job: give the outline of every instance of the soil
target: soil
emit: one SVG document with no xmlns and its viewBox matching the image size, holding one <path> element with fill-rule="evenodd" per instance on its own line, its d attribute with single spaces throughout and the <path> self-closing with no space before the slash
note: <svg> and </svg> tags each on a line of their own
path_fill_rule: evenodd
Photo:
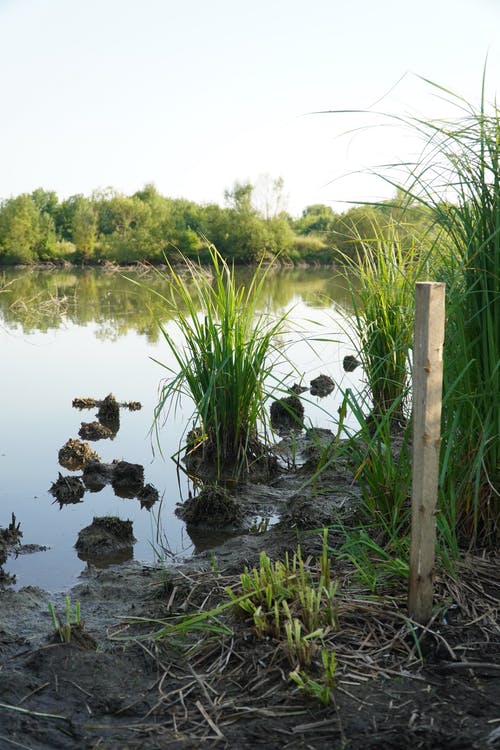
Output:
<svg viewBox="0 0 500 750">
<path fill-rule="evenodd" d="M 82 478 L 71 476 L 62 476 L 60 472 L 59 475 L 58 480 L 52 484 L 49 490 L 61 507 L 67 504 L 72 504 L 81 502 L 85 492 L 85 487 L 81 479 Z"/>
<path fill-rule="evenodd" d="M 75 546 L 77 550 L 79 558 L 102 567 L 102 563 L 112 558 L 114 562 L 118 556 L 124 560 L 131 559 L 133 555 L 133 544 L 136 540 L 133 535 L 133 526 L 130 520 L 125 521 L 115 517 L 95 517 L 90 525 L 80 530 Z"/>
<path fill-rule="evenodd" d="M 343 367 L 344 371 L 349 372 L 353 372 L 357 367 L 361 365 L 361 361 L 352 355 L 346 355 L 343 360 Z"/>
<path fill-rule="evenodd" d="M 84 468 L 89 463 L 101 460 L 98 455 L 87 443 L 76 439 L 70 438 L 59 451 L 58 458 L 60 465 L 69 470 L 74 471 Z"/>
<path fill-rule="evenodd" d="M 276 400 L 270 405 L 270 419 L 272 427 L 278 434 L 283 435 L 293 430 L 301 430 L 303 426 L 304 414 L 305 411 L 304 406 L 300 399 L 299 394 L 309 389 L 296 384 L 290 388 L 290 396 Z"/>
<path fill-rule="evenodd" d="M 319 376 L 314 379 L 310 382 L 310 393 L 314 396 L 318 396 L 322 398 L 327 396 L 332 393 L 335 387 L 335 384 L 332 378 L 324 374 L 320 374 Z"/>
<path fill-rule="evenodd" d="M 0 590 L 0 749 L 25 748 L 32 750 L 166 750 L 209 748 L 283 750 L 344 748 L 348 750 L 403 749 L 492 750 L 500 747 L 500 569 L 498 556 L 464 557 L 455 580 L 438 570 L 435 577 L 437 612 L 426 633 L 418 632 L 407 619 L 403 582 L 374 597 L 357 581 L 350 563 L 336 559 L 332 569 L 338 583 L 338 627 L 333 638 L 338 662 L 333 702 L 325 706 L 305 694 L 287 677 L 292 668 L 282 647 L 271 638 L 258 639 L 249 622 L 229 606 L 218 616 L 219 631 L 204 631 L 200 623 L 186 634 L 168 626 L 191 613 L 205 613 L 228 600 L 226 586 L 235 587 L 245 566 L 255 566 L 263 549 L 276 561 L 301 546 L 304 560 L 314 560 L 321 552 L 321 535 L 308 529 L 319 528 L 340 513 L 346 522 L 355 510 L 358 495 L 346 468 L 333 463 L 313 485 L 307 482 L 319 440 L 329 441 L 327 430 L 298 446 L 295 437 L 293 456 L 283 441 L 281 463 L 287 466 L 268 486 L 252 482 L 238 490 L 243 519 L 274 510 L 282 521 L 264 530 L 243 525 L 240 535 L 178 567 L 148 567 L 135 562 L 84 571 L 80 583 L 68 593 L 71 603 L 80 601 L 82 621 L 71 626 L 71 643 L 57 641 L 47 603 L 52 600 L 62 623 L 65 619 L 64 594 L 54 596 L 33 587 Z M 330 533 L 329 545 L 336 549 L 343 540 Z"/>
</svg>

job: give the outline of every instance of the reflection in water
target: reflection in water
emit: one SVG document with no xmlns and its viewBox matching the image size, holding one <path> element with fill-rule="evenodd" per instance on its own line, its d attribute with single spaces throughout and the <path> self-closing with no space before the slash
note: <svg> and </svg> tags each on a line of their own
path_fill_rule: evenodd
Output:
<svg viewBox="0 0 500 750">
<path fill-rule="evenodd" d="M 19 271 L 15 269 L 4 272 L 5 282 L 13 281 L 0 296 L 0 340 L 4 363 L 0 394 L 3 430 L 0 434 L 0 525 L 6 525 L 12 509 L 21 522 L 26 543 L 47 545 L 49 551 L 7 559 L 6 570 L 17 574 L 19 586 L 33 584 L 55 591 L 71 585 L 83 567 L 73 548 L 79 532 L 93 517 L 107 515 L 134 522 L 135 559 L 153 561 L 158 553 L 176 558 L 194 551 L 185 525 L 174 513 L 178 502 L 187 496 L 187 478 L 178 476 L 172 457 L 184 442 L 186 426 L 192 422 L 192 406 L 187 399 L 164 415 L 166 423 L 158 425 L 161 453 L 150 434 L 162 371 L 157 362 L 176 368 L 158 334 L 157 320 L 164 322 L 175 336 L 174 321 L 169 322 L 159 298 L 127 280 L 123 274 L 84 270 Z M 308 393 L 302 394 L 306 425 L 333 428 L 346 386 L 358 391 L 363 373 L 345 373 L 341 360 L 353 350 L 346 342 L 345 319 L 339 321 L 338 306 L 348 307 L 348 299 L 340 277 L 331 269 L 294 269 L 270 273 L 262 293 L 261 309 L 281 313 L 291 306 L 290 331 L 280 341 L 299 372 L 273 371 L 274 380 L 291 386 L 296 381 L 308 383 L 319 374 L 328 374 L 336 384 L 333 394 L 322 400 Z M 97 459 L 100 475 L 82 471 L 86 491 L 81 502 L 70 503 L 60 512 L 47 490 L 58 475 L 58 454 L 70 441 L 85 445 L 76 439 L 79 423 L 71 407 L 75 394 L 115 394 L 118 400 L 139 399 L 144 408 L 136 413 L 122 407 L 117 425 L 101 413 L 98 421 L 116 432 L 113 442 L 101 439 Z M 149 484 L 143 484 L 132 502 L 117 496 L 112 486 L 115 459 L 144 467 Z M 226 532 L 210 534 L 188 528 L 197 550 L 212 546 L 228 536 Z M 127 271 L 127 275 L 162 292 L 162 280 L 154 273 L 146 277 Z M 65 464 L 64 454 L 60 460 L 70 471 L 83 469 L 81 464 Z M 250 277 L 249 270 L 238 271 L 243 282 Z M 288 397 L 282 388 L 270 398 Z M 100 402 L 92 398 L 92 407 L 99 414 Z"/>
<path fill-rule="evenodd" d="M 85 553 L 77 552 L 77 555 L 80 560 L 87 563 L 87 569 L 94 567 L 101 569 L 127 562 L 134 559 L 134 553 L 133 546 L 129 546 L 108 555 L 99 554 L 99 553 L 87 555 Z"/>
<path fill-rule="evenodd" d="M 131 271 L 110 273 L 89 269 L 65 271 L 15 270 L 10 269 L 4 272 L 5 282 L 10 284 L 5 293 L 0 295 L 0 312 L 4 325 L 13 327 L 20 325 L 25 333 L 59 328 L 69 321 L 78 325 L 85 325 L 91 322 L 97 323 L 96 335 L 103 340 L 116 340 L 129 330 L 136 330 L 153 342 L 159 338 L 157 320 L 166 323 L 169 319 L 158 295 L 165 291 L 161 278 L 154 271 L 147 275 Z M 346 308 L 350 307 L 350 299 L 341 275 L 330 269 L 286 269 L 270 273 L 266 279 L 259 306 L 273 312 L 286 308 L 294 301 L 299 300 L 313 308 L 328 309 L 332 304 L 332 300 Z M 238 281 L 245 284 L 250 281 L 252 271 L 244 268 L 237 271 Z"/>
</svg>

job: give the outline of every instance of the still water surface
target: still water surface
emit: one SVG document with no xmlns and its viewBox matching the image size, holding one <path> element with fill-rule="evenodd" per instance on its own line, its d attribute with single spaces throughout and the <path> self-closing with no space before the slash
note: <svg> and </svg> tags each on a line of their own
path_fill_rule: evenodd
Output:
<svg viewBox="0 0 500 750">
<path fill-rule="evenodd" d="M 184 401 L 161 428 L 161 453 L 149 434 L 159 386 L 165 373 L 153 359 L 174 365 L 157 330 L 156 315 L 167 323 L 169 331 L 175 331 L 175 321 L 165 321 L 165 313 L 149 294 L 117 273 L 57 270 L 53 271 L 10 271 L 2 277 L 4 292 L 0 294 L 0 340 L 2 364 L 0 379 L 0 525 L 7 526 L 13 511 L 23 530 L 23 543 L 45 545 L 49 550 L 8 559 L 5 569 L 17 576 L 17 586 L 38 585 L 52 592 L 70 587 L 88 564 L 79 559 L 74 548 L 79 530 L 90 523 L 94 516 L 110 515 L 132 520 L 135 534 L 134 559 L 153 563 L 161 541 L 168 557 L 181 559 L 198 551 L 175 512 L 176 504 L 186 496 L 188 484 L 169 457 L 178 450 L 181 436 L 192 415 L 191 405 Z M 317 426 L 333 428 L 343 388 L 360 389 L 360 371 L 349 374 L 342 371 L 342 358 L 353 351 L 345 333 L 349 309 L 347 295 L 338 276 L 331 269 L 279 271 L 270 276 L 261 306 L 277 314 L 291 309 L 290 330 L 282 339 L 290 359 L 304 376 L 305 384 L 322 372 L 339 384 L 331 396 L 321 401 L 308 395 L 305 418 Z M 59 507 L 47 490 L 59 475 L 70 473 L 58 464 L 58 451 L 70 437 L 76 438 L 82 421 L 93 422 L 96 410 L 80 411 L 71 407 L 74 397 L 104 398 L 111 391 L 119 401 L 141 401 L 141 411 L 120 410 L 120 428 L 115 438 L 91 443 L 103 461 L 123 460 L 144 465 L 145 481 L 155 485 L 162 500 L 150 510 L 140 508 L 139 500 L 118 498 L 109 485 L 97 493 L 86 492 L 81 503 Z M 152 275 L 142 279 L 151 286 L 160 283 Z M 298 378 L 291 375 L 290 385 Z M 216 540 L 206 539 L 205 546 Z"/>
</svg>

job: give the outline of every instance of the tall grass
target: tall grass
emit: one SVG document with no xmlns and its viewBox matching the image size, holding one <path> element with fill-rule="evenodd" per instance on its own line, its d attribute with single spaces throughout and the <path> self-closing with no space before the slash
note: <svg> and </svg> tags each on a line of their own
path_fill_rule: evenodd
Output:
<svg viewBox="0 0 500 750">
<path fill-rule="evenodd" d="M 439 260 L 436 255 L 429 278 L 447 282 L 447 314 L 445 335 L 439 528 L 448 549 L 457 552 L 462 545 L 497 545 L 500 531 L 500 155 L 500 110 L 496 102 L 487 104 L 484 74 L 479 105 L 474 104 L 431 81 L 426 81 L 440 97 L 457 106 L 457 117 L 446 121 L 393 117 L 398 125 L 405 124 L 423 138 L 423 149 L 416 164 L 403 163 L 387 165 L 379 174 L 398 191 L 399 196 L 406 195 L 409 206 L 421 205 L 432 212 L 447 248 Z M 374 404 L 381 403 L 383 408 L 391 394 L 376 387 L 372 387 Z M 387 378 L 391 384 L 397 383 L 402 368 L 398 366 Z M 370 366 L 370 356 L 367 352 L 363 363 L 376 372 L 376 358 Z M 398 170 L 405 178 L 394 177 Z"/>
<path fill-rule="evenodd" d="M 237 284 L 234 272 L 215 249 L 210 247 L 211 277 L 207 277 L 207 269 L 185 259 L 181 270 L 169 265 L 166 273 L 159 272 L 168 290 L 159 296 L 175 316 L 175 324 L 183 339 L 183 344 L 161 323 L 160 328 L 165 341 L 176 362 L 176 369 L 170 368 L 155 411 L 156 426 L 178 396 L 188 395 L 195 405 L 195 422 L 190 448 L 205 464 L 215 467 L 217 479 L 229 475 L 236 478 L 247 472 L 254 461 L 267 460 L 266 435 L 268 419 L 265 407 L 266 385 L 277 359 L 283 357 L 273 341 L 283 330 L 286 315 L 272 319 L 264 312 L 257 313 L 256 305 L 261 298 L 269 269 L 258 266 L 247 287 Z"/>
<path fill-rule="evenodd" d="M 441 510 L 443 521 L 453 543 L 497 544 L 500 529 L 500 110 L 496 104 L 486 105 L 484 77 L 480 105 L 476 106 L 434 84 L 440 93 L 445 93 L 459 108 L 459 117 L 450 123 L 418 121 L 412 123 L 427 137 L 427 147 L 419 163 L 412 173 L 407 193 L 434 210 L 437 223 L 443 227 L 448 239 L 449 251 L 438 274 L 447 284 L 447 313 L 444 361 L 444 384 L 441 487 Z"/>
<path fill-rule="evenodd" d="M 409 389 L 410 362 L 409 355 L 412 344 L 414 316 L 413 301 L 415 282 L 424 275 L 428 256 L 428 251 L 423 240 L 410 242 L 402 240 L 398 225 L 390 223 L 386 226 L 372 224 L 372 237 L 356 237 L 356 245 L 361 248 L 354 258 L 345 258 L 347 269 L 345 277 L 350 293 L 353 313 L 352 326 L 354 335 L 352 341 L 364 369 L 369 397 L 372 403 L 372 413 L 376 419 L 390 412 L 394 421 L 398 418 L 402 421 Z"/>
</svg>

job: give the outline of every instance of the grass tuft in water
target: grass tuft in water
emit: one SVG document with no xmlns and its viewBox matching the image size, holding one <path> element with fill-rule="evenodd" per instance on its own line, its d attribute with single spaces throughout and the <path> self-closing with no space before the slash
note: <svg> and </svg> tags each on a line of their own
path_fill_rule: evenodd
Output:
<svg viewBox="0 0 500 750">
<path fill-rule="evenodd" d="M 266 443 L 268 419 L 265 407 L 267 397 L 266 384 L 271 378 L 276 361 L 284 357 L 275 344 L 276 337 L 284 331 L 285 315 L 274 320 L 265 312 L 257 313 L 256 306 L 261 298 L 269 269 L 258 266 L 248 286 L 236 284 L 234 268 L 229 267 L 215 248 L 210 246 L 211 278 L 206 269 L 186 259 L 181 269 L 169 265 L 166 273 L 159 272 L 168 290 L 161 297 L 168 308 L 174 315 L 177 332 L 181 334 L 183 344 L 165 325 L 159 324 L 164 339 L 176 363 L 175 369 L 167 367 L 169 374 L 163 386 L 155 414 L 156 427 L 177 399 L 184 395 L 191 398 L 195 406 L 194 427 L 190 434 L 190 452 L 204 463 L 216 467 L 216 479 L 229 475 L 237 478 L 248 472 L 255 461 L 266 466 L 270 459 Z"/>
</svg>

